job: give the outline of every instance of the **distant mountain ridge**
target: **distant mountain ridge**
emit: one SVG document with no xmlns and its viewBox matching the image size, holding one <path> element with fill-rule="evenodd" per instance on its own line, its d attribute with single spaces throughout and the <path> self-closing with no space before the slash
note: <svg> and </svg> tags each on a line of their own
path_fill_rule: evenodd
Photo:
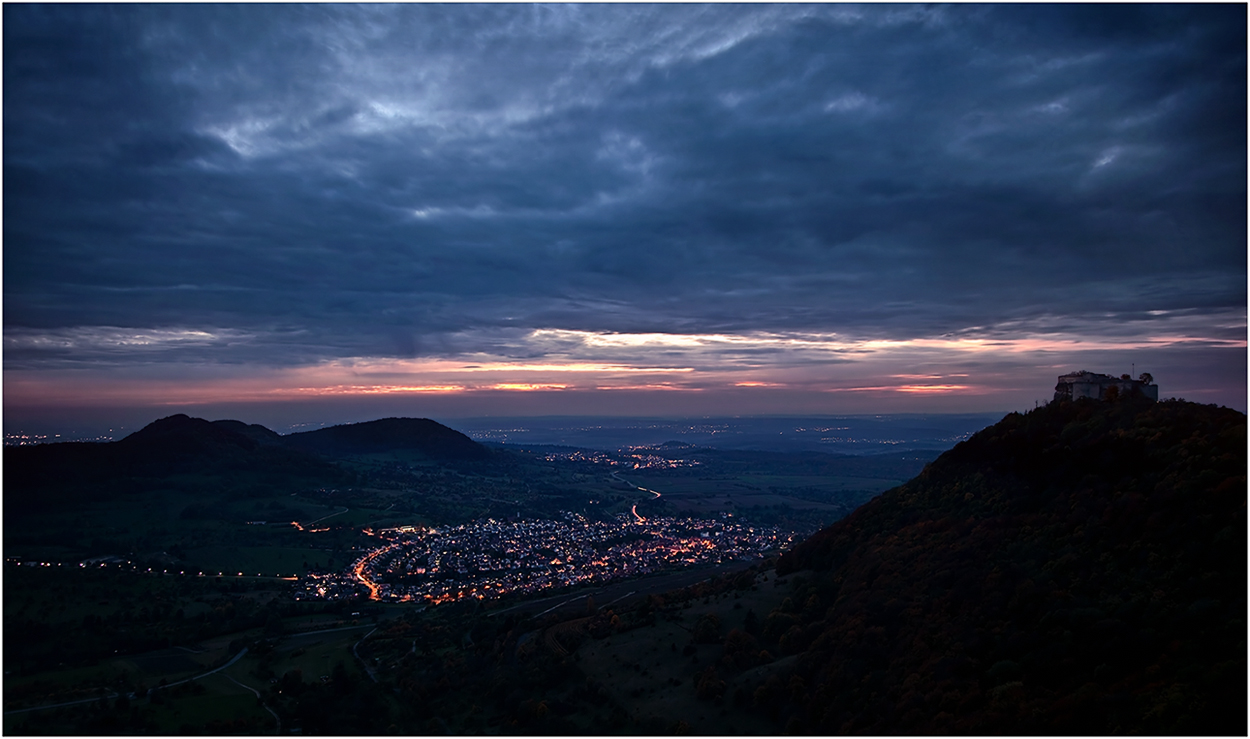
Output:
<svg viewBox="0 0 1250 739">
<path fill-rule="evenodd" d="M 340 425 L 311 431 L 295 433 L 280 437 L 286 447 L 307 452 L 335 456 L 349 454 L 366 454 L 400 450 L 417 451 L 436 459 L 453 460 L 485 459 L 490 456 L 489 450 L 461 433 L 429 419 L 399 418 L 386 418 L 368 422 Z"/>
<path fill-rule="evenodd" d="M 5 509 L 17 511 L 50 507 L 73 500 L 154 489 L 173 484 L 228 490 L 230 486 L 247 485 L 313 486 L 338 484 L 344 474 L 332 461 L 356 454 L 401 450 L 418 453 L 438 462 L 489 459 L 490 451 L 458 432 L 427 419 L 386 419 L 282 436 L 260 425 L 231 420 L 211 421 L 177 414 L 157 420 L 116 442 L 98 443 L 75 442 L 4 448 Z"/>
<path fill-rule="evenodd" d="M 1011 414 L 941 456 L 912 481 L 884 493 L 780 557 L 778 574 L 815 571 L 787 611 L 769 615 L 784 651 L 798 655 L 790 690 L 777 693 L 795 727 L 813 733 L 1107 734 L 1112 733 L 1246 734 L 1246 416 L 1236 411 L 1178 401 L 1157 403 L 1124 400 L 1060 402 L 1023 414 Z"/>
<path fill-rule="evenodd" d="M 215 422 L 179 414 L 157 420 L 117 442 L 52 444 L 4 448 L 5 512 L 47 509 L 80 501 L 105 499 L 153 490 L 176 488 L 207 493 L 238 491 L 263 487 L 284 488 L 333 484 L 342 478 L 342 472 L 328 462 L 274 442 L 267 429 L 234 421 Z"/>
<path fill-rule="evenodd" d="M 258 450 L 266 437 L 263 432 L 278 436 L 260 426 L 251 426 L 235 421 L 208 421 L 183 414 L 177 414 L 156 421 L 114 443 L 114 449 L 131 457 L 157 457 L 147 463 L 169 466 L 199 458 L 208 463 L 219 461 L 221 457 L 245 456 Z"/>
</svg>

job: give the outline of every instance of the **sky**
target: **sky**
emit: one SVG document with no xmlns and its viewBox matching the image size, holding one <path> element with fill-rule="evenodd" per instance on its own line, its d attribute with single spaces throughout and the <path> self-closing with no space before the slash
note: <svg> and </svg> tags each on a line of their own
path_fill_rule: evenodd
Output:
<svg viewBox="0 0 1250 739">
<path fill-rule="evenodd" d="M 1247 50 L 1245 5 L 405 5 L 7 5 L 3 6 L 3 382 L 5 432 L 40 424 L 140 424 L 176 412 L 281 426 L 405 415 L 438 418 L 541 415 L 746 415 L 997 412 L 1032 408 L 1065 372 L 1152 373 L 1161 395 L 1247 409 Z"/>
</svg>

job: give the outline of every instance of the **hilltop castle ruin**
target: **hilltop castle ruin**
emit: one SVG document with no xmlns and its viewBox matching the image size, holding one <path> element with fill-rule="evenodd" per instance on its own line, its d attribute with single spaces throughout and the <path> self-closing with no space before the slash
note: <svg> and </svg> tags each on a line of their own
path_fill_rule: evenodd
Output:
<svg viewBox="0 0 1250 739">
<path fill-rule="evenodd" d="M 1136 381 L 1127 374 L 1122 375 L 1118 378 L 1108 375 L 1083 371 L 1065 374 L 1058 377 L 1058 383 L 1055 388 L 1054 401 L 1071 400 L 1082 398 L 1106 399 L 1110 391 L 1113 395 L 1124 396 L 1138 393 L 1154 401 L 1158 401 L 1158 386 L 1154 384 L 1152 376 L 1148 373 L 1142 373 Z"/>
</svg>

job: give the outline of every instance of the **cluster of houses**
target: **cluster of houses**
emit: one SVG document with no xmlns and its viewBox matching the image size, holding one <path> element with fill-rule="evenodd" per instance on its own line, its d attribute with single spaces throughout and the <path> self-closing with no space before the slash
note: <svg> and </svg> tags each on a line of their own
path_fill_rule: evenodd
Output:
<svg viewBox="0 0 1250 739">
<path fill-rule="evenodd" d="M 342 599 L 366 594 L 373 600 L 442 602 L 470 598 L 494 598 L 509 593 L 530 593 L 582 584 L 601 583 L 675 568 L 757 558 L 791 543 L 792 533 L 772 527 L 753 526 L 730 521 L 656 517 L 632 520 L 624 516 L 611 521 L 592 521 L 579 514 L 566 513 L 564 520 L 499 521 L 490 519 L 435 530 L 412 526 L 406 531 L 391 529 L 374 534 L 387 543 L 367 553 L 343 573 L 308 575 L 297 586 L 296 599 Z"/>
</svg>

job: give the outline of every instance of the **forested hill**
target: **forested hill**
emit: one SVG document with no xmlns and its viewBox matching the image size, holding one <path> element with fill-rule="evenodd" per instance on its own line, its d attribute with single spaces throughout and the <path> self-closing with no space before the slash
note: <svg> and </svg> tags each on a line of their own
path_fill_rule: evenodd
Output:
<svg viewBox="0 0 1250 739">
<path fill-rule="evenodd" d="M 800 655 L 789 691 L 780 696 L 797 725 L 817 733 L 892 733 L 1091 734 L 1122 733 L 1245 734 L 1247 727 L 1246 415 L 1231 410 L 1177 401 L 1153 403 L 1127 398 L 1121 402 L 1082 401 L 1057 403 L 1025 414 L 1012 414 L 944 454 L 915 479 L 874 499 L 781 557 L 778 573 L 815 570 L 789 611 L 769 617 L 787 621 L 783 647 Z"/>
<path fill-rule="evenodd" d="M 490 451 L 465 435 L 429 419 L 405 418 L 388 418 L 362 423 L 339 425 L 317 430 L 290 434 L 281 438 L 287 447 L 330 456 L 379 453 L 400 450 L 420 452 L 433 459 L 446 460 L 477 460 L 490 458 Z"/>
<path fill-rule="evenodd" d="M 4 448 L 5 514 L 44 511 L 91 501 L 98 502 L 145 491 L 177 489 L 206 493 L 242 494 L 264 490 L 290 489 L 338 484 L 344 480 L 342 471 L 325 461 L 282 445 L 279 436 L 259 425 L 249 426 L 236 421 L 208 421 L 179 414 L 155 421 L 115 443 L 63 443 Z"/>
<path fill-rule="evenodd" d="M 398 451 L 439 463 L 489 459 L 490 451 L 458 432 L 427 419 L 386 419 L 281 436 L 263 426 L 230 420 L 210 421 L 179 414 L 155 421 L 115 443 L 65 443 L 4 448 L 5 513 L 47 510 L 84 501 L 111 499 L 128 493 L 175 488 L 242 496 L 260 491 L 289 490 L 346 484 L 345 470 L 335 464 L 353 455 Z"/>
</svg>

